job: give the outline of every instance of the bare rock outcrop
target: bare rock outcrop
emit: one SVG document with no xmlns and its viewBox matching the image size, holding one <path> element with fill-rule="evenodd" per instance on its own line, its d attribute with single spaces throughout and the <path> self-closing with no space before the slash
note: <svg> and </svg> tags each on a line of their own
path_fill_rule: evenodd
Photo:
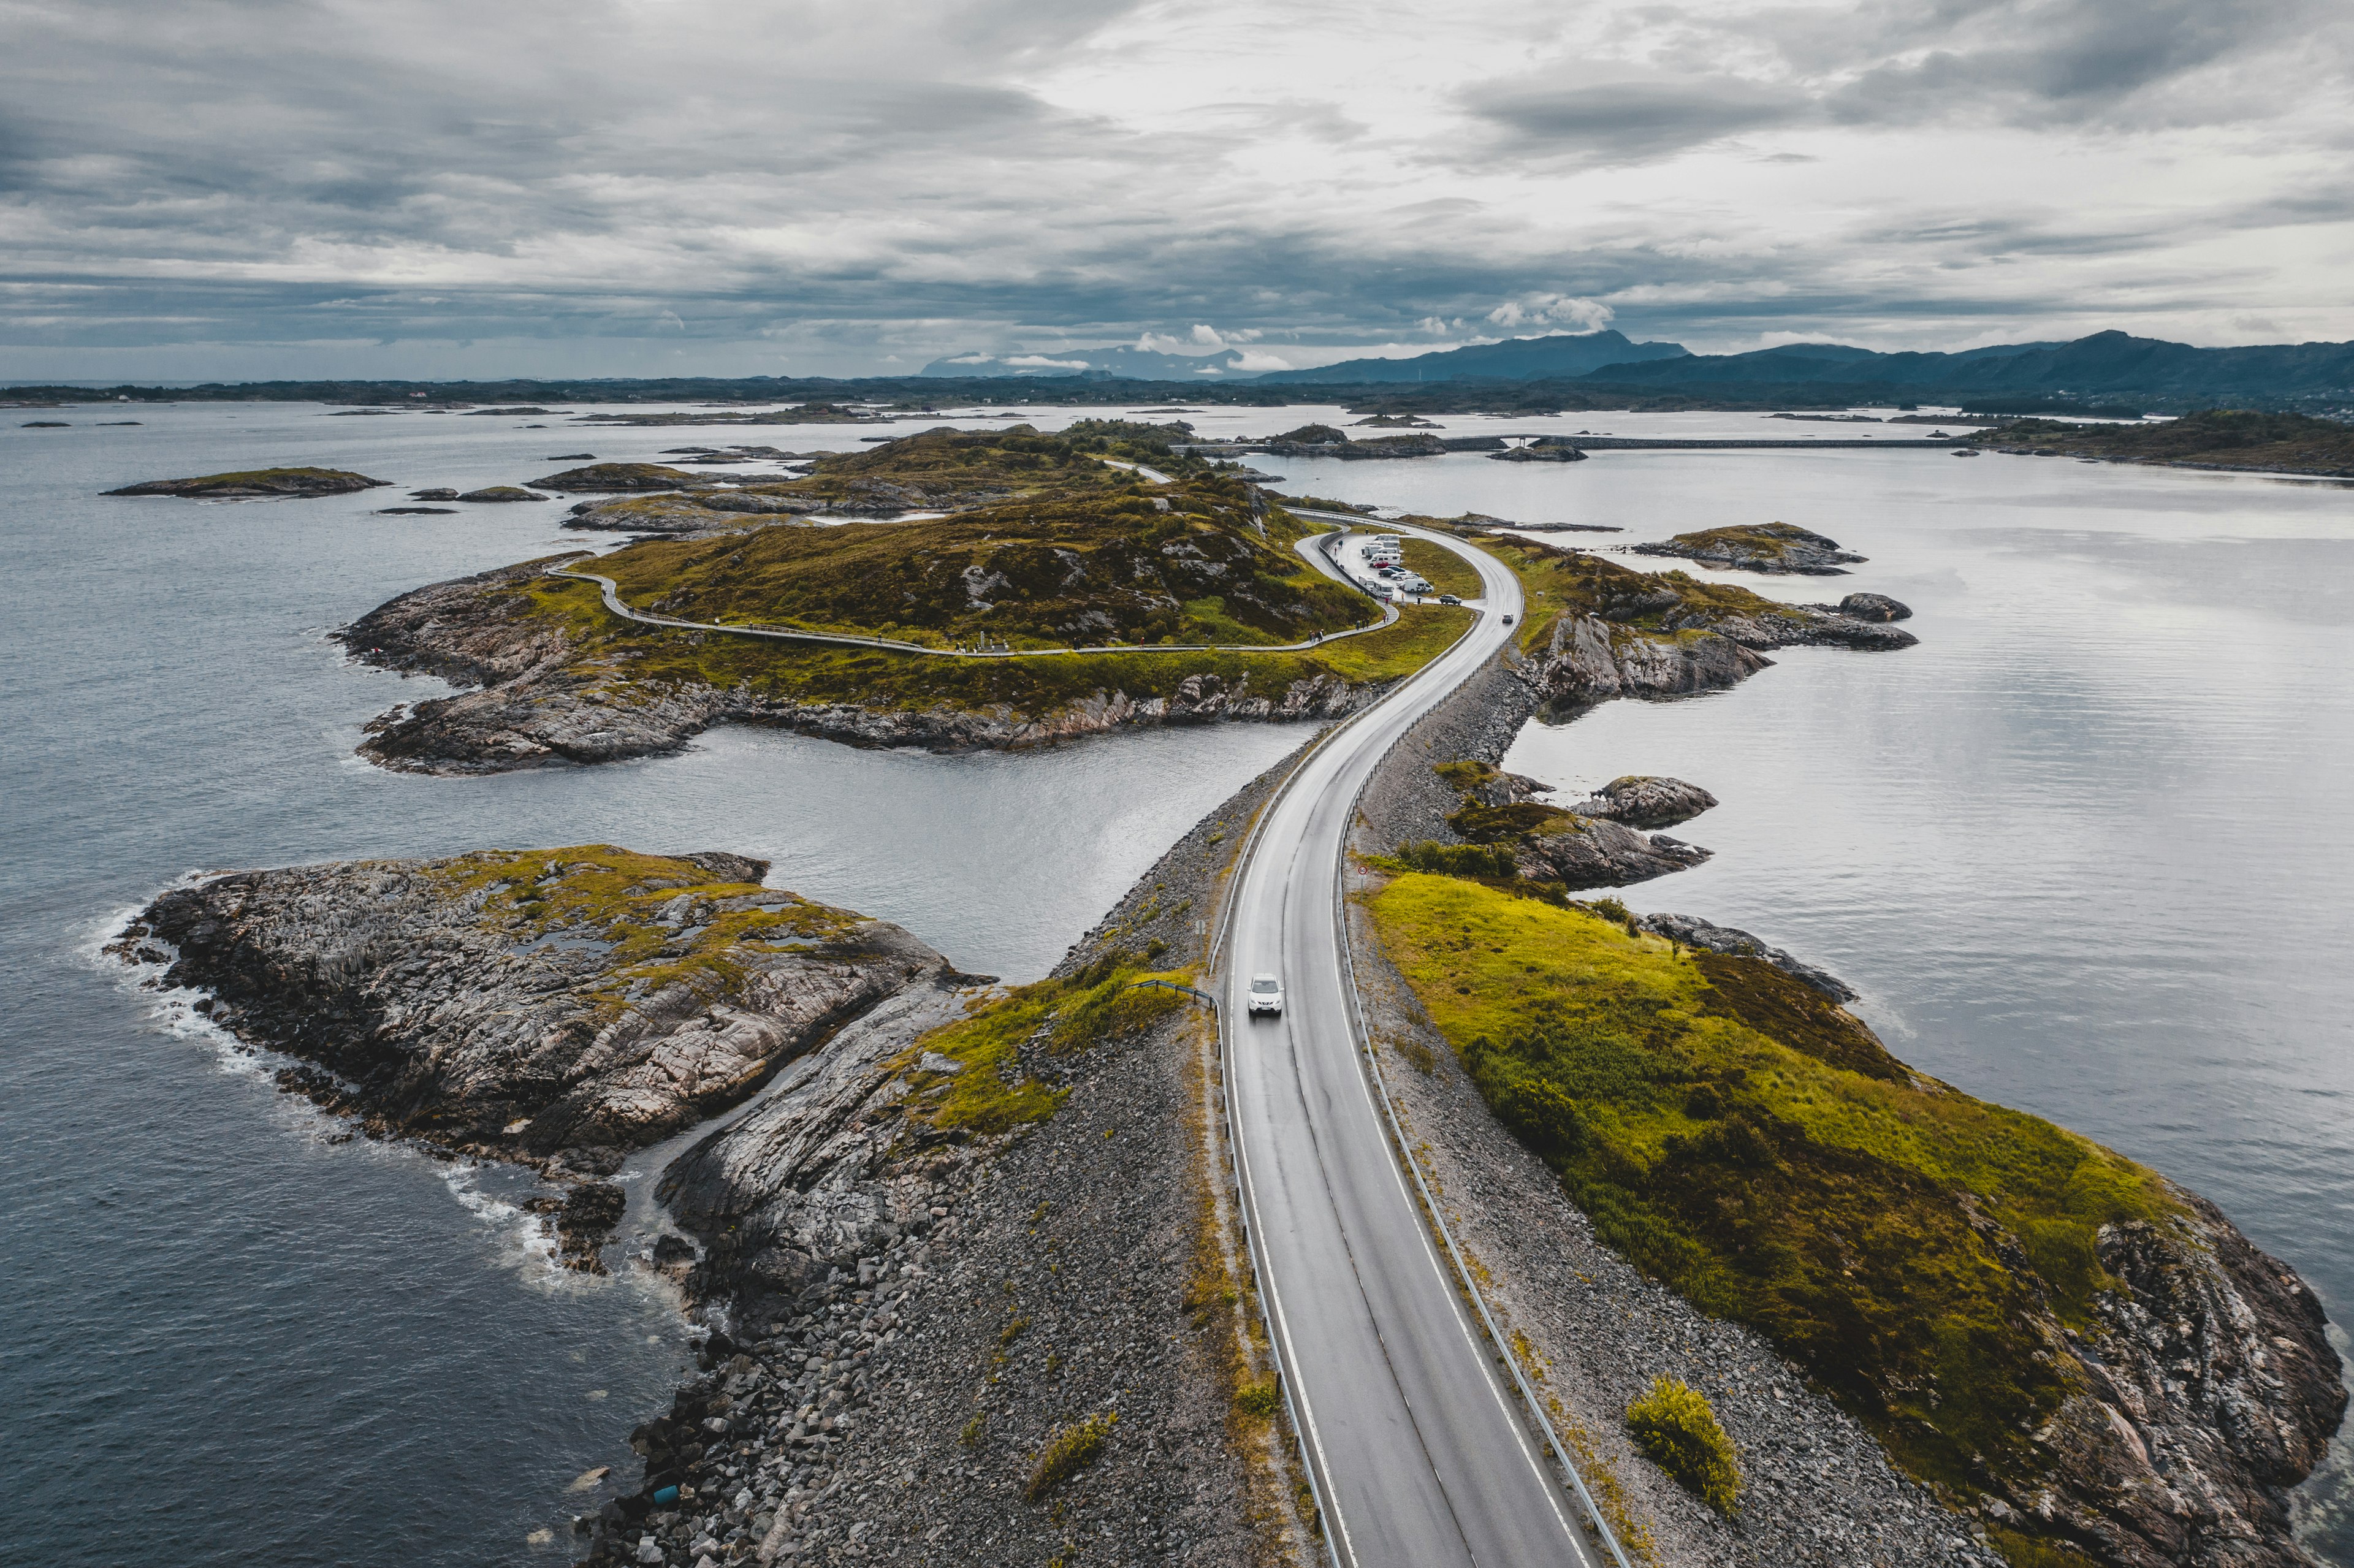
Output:
<svg viewBox="0 0 2354 1568">
<path fill-rule="evenodd" d="M 1608 819 L 1591 819 L 1563 810 L 1519 839 L 1513 852 L 1521 876 L 1560 883 L 1568 891 L 1626 885 L 1687 869 L 1709 859 L 1711 852 L 1658 833 L 1644 833 Z"/>
<path fill-rule="evenodd" d="M 1678 825 L 1718 805 L 1715 796 L 1698 786 L 1670 778 L 1630 775 L 1615 779 L 1572 810 L 1587 818 L 1606 819 L 1636 828 L 1657 829 Z"/>
<path fill-rule="evenodd" d="M 1744 570 L 1768 574 L 1844 575 L 1847 565 L 1864 562 L 1865 556 L 1844 549 L 1829 537 L 1797 525 L 1777 522 L 1765 524 L 1731 526 L 1676 535 L 1665 541 L 1640 543 L 1629 547 L 1637 554 L 1681 557 L 1714 568 Z"/>
<path fill-rule="evenodd" d="M 230 874 L 166 893 L 134 919 L 126 944 L 166 943 L 177 953 L 167 980 L 211 993 L 211 1015 L 252 1044 L 296 1056 L 333 1075 L 290 1085 L 317 1091 L 376 1131 L 561 1172 L 608 1174 L 628 1150 L 655 1142 L 743 1098 L 771 1072 L 881 1001 L 940 980 L 947 961 L 901 928 L 759 885 L 767 863 L 719 853 L 669 858 L 593 845 L 549 851 L 487 851 L 444 860 L 366 861 Z"/>
<path fill-rule="evenodd" d="M 1773 663 L 1765 652 L 1793 645 L 1827 645 L 1877 652 L 1913 646 L 1918 639 L 1896 627 L 1800 606 L 1747 615 L 1678 614 L 1675 589 L 1656 590 L 1670 600 L 1659 630 L 1642 630 L 1596 613 L 1565 613 L 1555 621 L 1544 648 L 1519 672 L 1542 701 L 1557 706 L 1580 707 L 1618 697 L 1663 698 L 1728 688 Z"/>
<path fill-rule="evenodd" d="M 2176 1186 L 2170 1190 L 2186 1212 L 2162 1225 L 2132 1220 L 2102 1227 L 2096 1245 L 2101 1266 L 2124 1287 L 2097 1296 L 2098 1326 L 2069 1339 L 2084 1383 L 2037 1436 L 2054 1459 L 2051 1484 L 2029 1493 L 1980 1499 L 1987 1516 L 2004 1522 L 2027 1514 L 2092 1548 L 2104 1561 L 2137 1568 L 2180 1564 L 2304 1568 L 2311 1562 L 2293 1542 L 2285 1493 L 2318 1466 L 2348 1404 L 2338 1357 L 2326 1340 L 2324 1310 L 2309 1287 L 2285 1266 L 2256 1248 L 2209 1202 Z"/>
</svg>

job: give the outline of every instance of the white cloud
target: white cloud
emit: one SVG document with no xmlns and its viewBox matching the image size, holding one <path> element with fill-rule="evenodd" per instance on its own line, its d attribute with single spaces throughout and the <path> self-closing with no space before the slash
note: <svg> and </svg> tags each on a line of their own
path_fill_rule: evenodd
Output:
<svg viewBox="0 0 2354 1568">
<path fill-rule="evenodd" d="M 1565 325 L 1579 333 L 1592 333 L 1608 325 L 1616 314 L 1611 307 L 1591 299 L 1541 292 L 1505 302 L 1488 313 L 1485 319 L 1509 330 L 1527 325 Z"/>
<path fill-rule="evenodd" d="M 1270 352 L 1257 350 L 1243 351 L 1235 362 L 1234 368 L 1239 371 L 1256 373 L 1291 369 L 1297 367 L 1282 356 Z"/>
<path fill-rule="evenodd" d="M 2342 287 L 2354 203 L 2341 178 L 2354 14 L 2341 0 L 1849 0 L 1839 3 L 1458 0 L 1437 28 L 1404 0 L 1354 5 L 960 4 L 854 13 L 805 0 L 751 9 L 716 0 L 578 0 L 557 29 L 538 10 L 435 0 L 282 0 L 249 6 L 117 0 L 106 5 L 16 5 L 0 71 L 0 373 L 136 375 L 143 347 L 154 376 L 419 374 L 471 340 L 467 373 L 621 374 L 677 356 L 702 374 L 766 370 L 780 340 L 810 373 L 853 373 L 991 344 L 1112 344 L 1195 355 L 1275 339 L 1297 366 L 1409 339 L 1416 353 L 1474 334 L 1598 329 L 1730 346 L 1770 331 L 1925 347 L 2110 325 L 2201 341 L 2354 336 L 2354 301 Z"/>
<path fill-rule="evenodd" d="M 1001 362 L 1007 366 L 1019 368 L 1055 368 L 1084 372 L 1091 367 L 1087 359 L 1059 359 L 1039 355 L 1009 355 Z"/>
</svg>

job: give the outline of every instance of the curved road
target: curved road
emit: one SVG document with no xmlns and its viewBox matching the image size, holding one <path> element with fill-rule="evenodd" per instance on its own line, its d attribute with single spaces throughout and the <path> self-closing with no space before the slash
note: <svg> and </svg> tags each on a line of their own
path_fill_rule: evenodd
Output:
<svg viewBox="0 0 2354 1568">
<path fill-rule="evenodd" d="M 1341 945 L 1340 864 L 1360 790 L 1394 740 L 1496 652 L 1511 633 L 1500 620 L 1523 610 L 1517 579 L 1492 557 L 1439 535 L 1384 524 L 1452 549 L 1480 570 L 1486 613 L 1451 651 L 1328 738 L 1302 765 L 1263 819 L 1234 892 L 1218 985 L 1232 1131 L 1255 1258 L 1290 1400 L 1326 1518 L 1328 1542 L 1341 1568 L 1596 1567 L 1566 1499 L 1532 1445 L 1410 1196 L 1357 1047 L 1352 990 Z M 1243 992 L 1256 971 L 1282 977 L 1288 1009 L 1279 1018 L 1250 1020 Z"/>
<path fill-rule="evenodd" d="M 1277 645 L 1224 644 L 1187 645 L 1162 643 L 1029 649 L 995 648 L 977 650 L 946 649 L 875 637 L 695 621 L 642 612 L 630 608 L 620 598 L 616 580 L 600 574 L 552 566 L 545 575 L 599 585 L 606 609 L 617 616 L 644 625 L 779 641 L 868 648 L 938 658 L 998 660 L 1104 653 L 1176 653 L 1198 652 L 1275 652 L 1309 651 L 1330 642 L 1385 630 L 1400 618 L 1394 604 L 1379 599 L 1380 618 L 1371 624 L 1326 633 L 1299 642 Z M 1323 573 L 1352 587 L 1359 587 L 1313 546 L 1320 535 L 1297 541 L 1297 552 Z"/>
</svg>

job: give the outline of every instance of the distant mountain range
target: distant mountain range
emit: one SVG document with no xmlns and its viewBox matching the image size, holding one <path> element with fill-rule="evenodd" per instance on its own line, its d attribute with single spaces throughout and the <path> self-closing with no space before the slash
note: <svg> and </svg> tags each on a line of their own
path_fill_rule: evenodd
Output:
<svg viewBox="0 0 2354 1568">
<path fill-rule="evenodd" d="M 1525 380 L 1581 377 L 1612 366 L 1692 358 L 1681 344 L 1661 342 L 1635 343 L 1615 329 L 1580 334 L 1558 334 L 1479 344 L 1400 359 L 1362 358 L 1310 369 L 1270 372 L 1259 377 L 1264 384 L 1349 385 L 1466 379 Z"/>
<path fill-rule="evenodd" d="M 1956 353 L 1877 353 L 1833 344 L 1797 344 L 1745 354 L 1606 366 L 1584 379 L 1629 387 L 1754 391 L 1763 387 L 1849 388 L 1915 393 L 1923 400 L 1970 402 L 1982 397 L 2073 399 L 2113 397 L 2200 402 L 2237 397 L 2354 397 L 2354 344 L 2316 344 L 2202 348 L 2108 331 L 2070 342 L 2000 345 Z"/>
<path fill-rule="evenodd" d="M 1631 341 L 1615 330 L 1508 340 L 1398 359 L 1356 359 L 1306 370 L 1246 371 L 1238 350 L 1197 357 L 1121 348 L 1007 356 L 968 355 L 935 361 L 923 373 L 929 377 L 1044 376 L 1296 387 L 1384 388 L 1458 387 L 1457 400 L 1479 385 L 1511 384 L 1524 401 L 1539 384 L 1560 387 L 1571 405 L 1590 407 L 1617 391 L 1685 400 L 1832 403 L 1953 402 L 1996 411 L 2027 411 L 2126 400 L 2175 408 L 2230 403 L 2274 408 L 2354 404 L 2354 344 L 2327 343 L 2204 348 L 2107 331 L 2070 342 L 2032 342 L 1953 352 L 1884 353 L 1834 344 L 1798 344 L 1727 355 L 1692 355 L 1676 343 Z"/>
<path fill-rule="evenodd" d="M 2311 414 L 2347 421 L 2354 413 L 2354 342 L 2203 348 L 2106 331 L 2071 342 L 2004 344 L 1954 353 L 1882 353 L 1834 344 L 1800 344 L 1730 355 L 1693 355 L 1673 344 L 1631 342 L 1614 331 L 1514 340 L 1395 360 L 1367 360 L 1263 376 L 1242 368 L 1244 351 L 1183 356 L 1128 347 L 1038 355 L 963 355 L 935 361 L 922 374 L 848 378 L 720 377 L 465 381 L 334 380 L 112 386 L 16 384 L 7 389 L 15 407 L 43 403 L 309 400 L 389 408 L 505 403 L 756 402 L 871 400 L 919 408 L 1006 399 L 1068 406 L 1180 397 L 1230 406 L 1275 407 L 1299 401 L 1344 402 L 1362 412 L 1419 413 L 1702 408 L 1829 408 L 1879 404 L 1953 404 L 1985 413 L 2084 413 L 2121 406 L 2169 414 L 2218 407 Z"/>
</svg>

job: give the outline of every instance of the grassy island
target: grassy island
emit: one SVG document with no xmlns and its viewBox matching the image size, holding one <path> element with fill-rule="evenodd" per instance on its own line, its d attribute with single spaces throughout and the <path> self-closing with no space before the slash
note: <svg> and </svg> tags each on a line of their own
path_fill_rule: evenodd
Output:
<svg viewBox="0 0 2354 1568">
<path fill-rule="evenodd" d="M 633 682 L 693 682 L 801 701 L 1045 712 L 1099 692 L 1164 697 L 1194 674 L 1267 693 L 1320 676 L 1359 685 L 1405 676 L 1444 650 L 1468 624 L 1468 611 L 1407 606 L 1396 626 L 1295 652 L 1152 652 L 1156 644 L 1288 644 L 1371 623 L 1377 612 L 1369 600 L 1317 572 L 1290 546 L 1310 530 L 1278 509 L 1253 520 L 1240 483 L 1211 478 L 1144 494 L 1132 482 L 913 523 L 783 524 L 716 538 L 642 541 L 593 562 L 633 609 L 702 621 L 874 635 L 949 650 L 983 642 L 1017 649 L 1134 645 L 1106 652 L 1014 660 L 956 660 L 664 630 L 612 617 L 592 585 L 545 576 L 506 588 L 510 610 L 557 631 L 586 660 L 614 662 Z"/>
<path fill-rule="evenodd" d="M 2153 425 L 2090 425 L 2031 418 L 2009 423 L 1981 438 L 1982 443 L 2003 452 L 2059 455 L 2155 464 L 2232 469 L 2340 477 L 2354 476 L 2354 428 L 2337 421 L 2294 414 L 2211 408 Z"/>
<path fill-rule="evenodd" d="M 1150 493 L 1134 481 L 1061 491 L 937 520 L 824 526 L 781 524 L 710 540 L 650 540 L 600 559 L 631 607 L 705 621 L 880 635 L 946 648 L 983 639 L 1017 648 L 1135 643 L 1288 643 L 1357 626 L 1376 618 L 1372 601 L 1312 567 L 1292 546 L 1312 531 L 1283 513 L 1259 506 L 1239 482 L 1204 480 Z"/>
<path fill-rule="evenodd" d="M 777 722 L 868 743 L 962 747 L 1023 744 L 1135 723 L 1339 716 L 1445 650 L 1469 623 L 1468 610 L 1410 606 L 1384 628 L 1373 602 L 1319 570 L 1299 548 L 1316 531 L 1235 474 L 1168 449 L 1169 428 L 1097 420 L 1063 433 L 934 431 L 825 461 L 805 480 L 597 503 L 597 513 L 709 512 L 673 537 L 642 538 L 590 564 L 632 610 L 700 623 L 702 629 L 653 627 L 612 614 L 593 584 L 553 575 L 554 559 L 421 589 L 381 607 L 342 634 L 365 660 L 431 672 L 483 688 L 382 720 L 363 752 L 390 766 L 462 772 L 659 754 L 716 721 Z M 725 627 L 872 636 L 934 652 L 867 651 L 730 633 Z M 794 514 L 805 503 L 813 511 L 950 510 L 952 516 L 819 524 Z M 979 649 L 1033 656 L 958 657 Z"/>
</svg>

